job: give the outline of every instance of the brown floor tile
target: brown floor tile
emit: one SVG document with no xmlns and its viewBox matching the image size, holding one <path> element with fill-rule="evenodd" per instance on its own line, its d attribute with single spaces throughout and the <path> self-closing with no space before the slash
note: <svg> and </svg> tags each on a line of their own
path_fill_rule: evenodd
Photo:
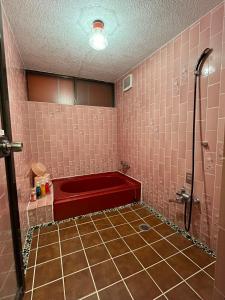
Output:
<svg viewBox="0 0 225 300">
<path fill-rule="evenodd" d="M 100 299 L 98 298 L 96 293 L 94 294 L 93 294 L 82 299 L 89 300 L 96 300 Z"/>
<path fill-rule="evenodd" d="M 88 267 L 87 261 L 83 250 L 82 250 L 62 257 L 63 266 L 63 270 L 64 276 L 69 274 L 80 270 Z"/>
<path fill-rule="evenodd" d="M 55 224 L 56 225 L 52 225 L 40 228 L 40 234 L 46 233 L 58 230 L 58 226 Z"/>
<path fill-rule="evenodd" d="M 183 251 L 183 253 L 184 253 L 189 257 L 197 264 L 201 267 L 205 267 L 206 266 L 216 260 L 210 256 L 205 252 L 201 249 L 196 246 L 193 246 Z"/>
<path fill-rule="evenodd" d="M 117 270 L 112 261 L 112 260 L 101 263 L 95 266 L 91 267 L 92 272 L 95 282 L 97 289 L 100 289 L 105 287 L 121 279 Z"/>
<path fill-rule="evenodd" d="M 62 229 L 59 230 L 60 236 L 60 240 L 62 241 L 68 239 L 73 238 L 78 236 L 78 232 L 76 226 L 71 226 L 73 227 L 69 227 Z"/>
<path fill-rule="evenodd" d="M 120 237 L 119 235 L 114 228 L 109 228 L 99 231 L 99 233 L 101 236 L 104 242 L 110 241 L 111 240 L 116 239 Z"/>
<path fill-rule="evenodd" d="M 133 250 L 146 245 L 145 241 L 136 233 L 135 234 L 124 237 L 124 240 L 131 249 Z"/>
<path fill-rule="evenodd" d="M 167 259 L 167 260 L 171 267 L 181 275 L 184 279 L 190 276 L 195 273 L 200 269 L 194 264 L 186 257 L 183 254 L 179 253 L 175 255 Z"/>
<path fill-rule="evenodd" d="M 78 228 L 80 235 L 81 235 L 89 233 L 96 231 L 95 227 L 93 223 L 94 222 L 90 222 L 88 223 L 83 224 L 79 225 L 78 224 Z"/>
<path fill-rule="evenodd" d="M 126 223 L 127 224 L 123 224 L 115 227 L 117 231 L 118 231 L 121 236 L 125 236 L 130 234 L 135 233 L 135 231 L 130 225 Z"/>
<path fill-rule="evenodd" d="M 143 207 L 137 210 L 134 211 L 142 218 L 152 215 L 152 213 L 147 209 Z"/>
<path fill-rule="evenodd" d="M 71 221 L 66 221 L 59 224 L 59 228 L 62 229 L 73 226 L 75 226 L 75 221 L 73 220 L 69 220 Z"/>
<path fill-rule="evenodd" d="M 28 291 L 32 289 L 33 279 L 34 268 L 33 267 L 28 269 L 27 268 L 25 279 L 25 287 L 26 291 Z"/>
<path fill-rule="evenodd" d="M 45 234 L 39 235 L 39 240 L 38 247 L 43 246 L 45 246 L 52 243 L 57 243 L 59 241 L 58 236 L 58 231 L 52 231 L 54 232 L 50 232 Z"/>
<path fill-rule="evenodd" d="M 119 270 L 119 271 L 123 278 L 133 274 L 141 270 L 142 268 L 142 267 L 138 261 L 132 253 L 128 253 L 126 254 L 125 254 L 116 258 L 114 258 L 114 262 L 115 262 Z"/>
<path fill-rule="evenodd" d="M 102 219 L 106 217 L 105 213 L 99 213 L 101 214 L 97 214 L 91 217 L 92 220 L 97 220 Z"/>
<path fill-rule="evenodd" d="M 151 215 L 143 218 L 145 221 L 147 223 L 151 226 L 153 227 L 162 223 L 162 221 L 154 216 L 155 215 Z"/>
<path fill-rule="evenodd" d="M 34 290 L 33 292 L 33 296 L 32 300 L 45 300 L 47 299 L 51 300 L 55 299 L 60 300 L 64 300 L 63 284 L 62 279 L 61 279 L 54 282 L 39 288 Z"/>
<path fill-rule="evenodd" d="M 39 233 L 39 228 L 37 228 L 33 230 L 33 237 L 37 236 Z"/>
<path fill-rule="evenodd" d="M 196 292 L 205 300 L 212 300 L 213 295 L 214 281 L 213 279 L 212 279 L 207 275 L 203 272 L 201 272 L 192 277 L 188 280 L 187 281 Z"/>
<path fill-rule="evenodd" d="M 56 244 L 53 244 L 38 248 L 37 253 L 37 259 L 36 264 L 39 264 L 47 261 L 58 257 L 60 256 L 60 252 L 59 243 L 54 243 Z"/>
<path fill-rule="evenodd" d="M 96 226 L 98 230 L 100 230 L 108 228 L 112 226 L 110 222 L 107 218 L 103 218 L 105 219 L 96 220 L 94 221 L 95 225 Z"/>
<path fill-rule="evenodd" d="M 151 245 L 158 254 L 164 258 L 166 258 L 173 254 L 177 253 L 179 251 L 174 247 L 170 244 L 170 243 L 163 239 L 164 240 L 157 241 L 159 242 L 154 243 Z"/>
<path fill-rule="evenodd" d="M 136 230 L 134 231 L 140 232 L 141 230 L 139 227 L 140 225 L 146 223 L 141 219 L 137 220 L 132 222 L 130 222 L 130 225 Z"/>
<path fill-rule="evenodd" d="M 24 294 L 23 300 L 31 300 L 31 292 L 28 292 Z"/>
<path fill-rule="evenodd" d="M 130 251 L 126 244 L 125 243 L 122 239 L 118 239 L 113 241 L 112 241 L 105 244 L 111 255 L 113 257 L 123 254 L 129 251 Z"/>
<path fill-rule="evenodd" d="M 204 269 L 210 276 L 214 278 L 215 276 L 215 263 L 212 264 Z"/>
<path fill-rule="evenodd" d="M 125 280 L 126 283 L 132 295 L 135 300 L 140 300 L 149 299 L 147 300 L 153 299 L 162 293 L 160 291 L 158 288 L 149 276 L 146 271 L 143 271 Z"/>
<path fill-rule="evenodd" d="M 87 223 L 92 221 L 92 218 L 90 216 L 87 216 L 83 217 L 76 219 L 75 223 L 76 221 L 76 224 L 82 224 Z"/>
<path fill-rule="evenodd" d="M 156 232 L 152 229 L 148 230 L 150 231 L 144 231 L 140 232 L 140 235 L 144 238 L 146 242 L 150 244 L 156 241 L 161 239 L 162 237 Z"/>
<path fill-rule="evenodd" d="M 61 242 L 61 247 L 62 255 L 65 255 L 82 249 L 82 245 L 79 237 L 75 237 L 77 238 L 74 238 L 67 240 Z"/>
<path fill-rule="evenodd" d="M 92 278 L 89 270 L 87 269 L 82 271 L 81 271 L 71 275 L 67 276 L 64 278 L 65 286 L 66 299 L 68 300 L 72 300 L 80 298 L 90 294 L 95 291 L 95 290 Z M 55 298 L 55 299 L 59 300 L 56 298 Z"/>
<path fill-rule="evenodd" d="M 84 248 L 85 248 L 97 245 L 97 244 L 101 244 L 102 242 L 101 238 L 98 232 L 95 232 L 81 236 L 81 239 L 83 243 Z"/>
<path fill-rule="evenodd" d="M 123 282 L 119 282 L 99 292 L 100 299 L 103 300 L 127 300 L 132 299 L 126 287 Z"/>
<path fill-rule="evenodd" d="M 176 232 L 171 228 L 171 227 L 164 223 L 162 224 L 161 224 L 155 227 L 154 229 L 163 236 L 165 237 L 174 233 Z"/>
<path fill-rule="evenodd" d="M 144 207 L 142 206 L 144 205 L 139 204 L 137 204 L 130 207 L 134 210 L 136 210 Z"/>
<path fill-rule="evenodd" d="M 151 267 L 147 270 L 149 274 L 150 274 L 157 284 L 164 292 L 174 286 L 178 284 L 182 280 L 176 273 L 166 262 L 163 261 Z"/>
<path fill-rule="evenodd" d="M 162 295 L 163 296 L 158 297 L 157 300 L 166 300 L 166 297 Z"/>
<path fill-rule="evenodd" d="M 35 236 L 32 238 L 31 247 L 30 249 L 33 250 L 37 248 L 37 246 L 38 236 Z"/>
<path fill-rule="evenodd" d="M 135 212 L 131 211 L 132 212 L 124 213 L 123 216 L 127 221 L 128 222 L 134 221 L 140 219 L 140 218 Z"/>
<path fill-rule="evenodd" d="M 38 265 L 35 270 L 34 287 L 37 287 L 41 285 L 45 284 L 49 282 L 57 279 L 61 277 L 62 276 L 61 263 L 60 259 L 57 259 L 52 261 Z"/>
<path fill-rule="evenodd" d="M 105 212 L 105 215 L 108 217 L 114 216 L 119 214 L 119 211 L 117 210 L 113 210 L 111 211 Z"/>
<path fill-rule="evenodd" d="M 168 242 L 169 241 L 176 247 L 180 250 L 182 250 L 192 245 L 193 244 L 192 241 L 189 240 L 181 235 L 181 234 L 176 233 L 168 237 L 167 238 Z"/>
<path fill-rule="evenodd" d="M 140 249 L 136 250 L 133 252 L 135 255 L 139 260 L 145 268 L 146 268 L 162 260 L 160 256 L 149 246 L 148 245 Z"/>
<path fill-rule="evenodd" d="M 186 283 L 183 283 L 181 284 L 169 291 L 166 295 L 169 300 L 176 300 L 180 299 L 185 300 L 200 300 L 200 298 L 194 292 Z"/>
<path fill-rule="evenodd" d="M 35 250 L 31 250 L 29 254 L 28 264 L 28 268 L 35 265 L 36 253 L 36 248 Z"/>
<path fill-rule="evenodd" d="M 109 217 L 110 220 L 113 225 L 115 226 L 123 224 L 127 223 L 126 222 L 126 221 L 121 215 L 117 215 L 115 216 Z"/>
<path fill-rule="evenodd" d="M 85 250 L 86 252 L 87 257 L 90 265 L 93 265 L 97 263 L 101 262 L 110 258 L 110 257 L 105 246 L 102 244 L 100 245 L 99 245 L 89 248 Z"/>
<path fill-rule="evenodd" d="M 132 208 L 130 207 L 125 207 L 121 209 L 119 209 L 119 211 L 121 214 L 129 212 L 133 211 L 132 210 Z"/>
</svg>

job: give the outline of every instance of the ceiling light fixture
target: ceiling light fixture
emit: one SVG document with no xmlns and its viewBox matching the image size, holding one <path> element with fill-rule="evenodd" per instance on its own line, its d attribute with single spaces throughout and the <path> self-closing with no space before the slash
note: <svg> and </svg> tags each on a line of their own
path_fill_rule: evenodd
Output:
<svg viewBox="0 0 225 300">
<path fill-rule="evenodd" d="M 104 25 L 103 21 L 99 20 L 95 20 L 92 24 L 92 32 L 89 41 L 89 43 L 92 48 L 96 50 L 101 50 L 105 49 L 108 45 L 108 43 L 104 30 Z"/>
</svg>

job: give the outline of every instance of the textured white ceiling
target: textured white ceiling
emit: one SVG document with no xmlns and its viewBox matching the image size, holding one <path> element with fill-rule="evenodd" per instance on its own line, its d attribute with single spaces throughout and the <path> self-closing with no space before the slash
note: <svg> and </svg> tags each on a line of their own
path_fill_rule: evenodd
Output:
<svg viewBox="0 0 225 300">
<path fill-rule="evenodd" d="M 26 69 L 30 69 L 107 81 L 113 81 L 119 77 L 185 28 L 222 1 L 218 0 L 2 0 L 18 43 Z M 95 19 L 103 19 L 108 35 L 109 48 L 98 52 L 89 47 L 88 36 L 89 24 Z"/>
</svg>

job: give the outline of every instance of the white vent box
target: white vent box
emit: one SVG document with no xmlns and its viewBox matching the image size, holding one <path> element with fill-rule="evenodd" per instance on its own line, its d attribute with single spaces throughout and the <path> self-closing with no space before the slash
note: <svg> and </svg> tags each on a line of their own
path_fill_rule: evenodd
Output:
<svg viewBox="0 0 225 300">
<path fill-rule="evenodd" d="M 123 81 L 123 92 L 127 91 L 132 88 L 133 81 L 132 78 L 133 77 L 132 74 L 130 74 L 124 78 Z"/>
</svg>

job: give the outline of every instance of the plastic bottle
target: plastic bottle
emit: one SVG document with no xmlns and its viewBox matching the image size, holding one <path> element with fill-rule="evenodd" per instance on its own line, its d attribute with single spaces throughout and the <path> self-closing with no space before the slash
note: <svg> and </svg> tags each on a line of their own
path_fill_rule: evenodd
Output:
<svg viewBox="0 0 225 300">
<path fill-rule="evenodd" d="M 36 187 L 36 195 L 37 199 L 40 199 L 41 197 L 41 189 L 40 184 L 41 183 L 37 182 Z"/>
<path fill-rule="evenodd" d="M 30 201 L 32 202 L 36 201 L 37 198 L 36 193 L 36 188 L 32 188 L 31 193 Z"/>
<path fill-rule="evenodd" d="M 41 183 L 41 195 L 43 198 L 46 194 L 45 185 L 44 179 Z"/>
<path fill-rule="evenodd" d="M 45 190 L 46 194 L 50 194 L 50 189 L 49 182 L 47 179 L 45 185 Z"/>
</svg>

